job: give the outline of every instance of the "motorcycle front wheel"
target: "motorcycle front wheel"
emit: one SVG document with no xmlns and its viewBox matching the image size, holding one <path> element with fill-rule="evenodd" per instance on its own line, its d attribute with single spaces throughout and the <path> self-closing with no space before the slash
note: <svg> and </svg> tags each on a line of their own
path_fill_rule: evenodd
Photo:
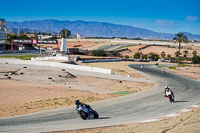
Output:
<svg viewBox="0 0 200 133">
<path fill-rule="evenodd" d="M 172 99 L 172 95 L 169 99 L 170 103 L 174 102 L 173 97 Z"/>
<path fill-rule="evenodd" d="M 80 110 L 79 115 L 83 120 L 86 120 L 88 118 L 88 114 L 86 112 L 82 111 L 81 112 Z"/>
</svg>

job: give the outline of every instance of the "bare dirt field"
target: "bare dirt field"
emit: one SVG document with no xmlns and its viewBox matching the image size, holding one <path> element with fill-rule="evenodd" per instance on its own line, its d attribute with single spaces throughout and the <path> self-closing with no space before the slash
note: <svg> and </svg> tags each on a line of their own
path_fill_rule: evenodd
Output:
<svg viewBox="0 0 200 133">
<path fill-rule="evenodd" d="M 67 47 L 70 48 L 77 48 L 84 49 L 88 49 L 89 50 L 94 48 L 92 47 L 101 46 L 101 44 L 105 44 L 104 42 L 100 42 L 88 41 L 82 41 L 76 40 L 74 41 L 68 41 L 67 43 Z M 61 40 L 59 38 L 58 42 L 58 46 L 55 44 L 41 44 L 37 45 L 45 48 L 58 48 L 56 47 L 60 48 L 61 44 Z"/>
<path fill-rule="evenodd" d="M 74 102 L 77 98 L 86 103 L 109 98 L 115 97 L 121 95 L 115 94 L 111 94 L 115 92 L 127 91 L 132 93 L 153 87 L 154 83 L 144 83 L 125 81 L 121 82 L 117 80 L 112 80 L 97 78 L 88 77 L 71 75 L 67 70 L 63 71 L 59 68 L 44 67 L 6 64 L 0 64 L 0 117 L 4 117 L 36 112 L 44 110 L 52 109 L 74 105 Z M 13 74 L 9 74 L 8 72 L 17 70 L 21 68 L 20 70 Z M 8 79 L 9 76 L 12 79 Z"/>
<path fill-rule="evenodd" d="M 70 48 L 74 48 L 85 49 L 92 50 L 100 47 L 105 45 L 116 44 L 118 43 L 113 43 L 109 41 L 103 40 L 97 40 L 99 41 L 91 40 L 86 40 L 82 41 L 78 39 L 67 39 L 67 47 Z M 54 44 L 55 45 L 49 44 L 41 45 L 42 47 L 51 48 L 58 48 L 56 47 L 60 48 L 61 44 L 61 40 L 59 38 L 58 40 L 58 46 Z"/>
<path fill-rule="evenodd" d="M 85 41 L 81 41 L 77 40 L 78 41 L 69 41 L 67 42 L 67 46 L 70 48 L 77 48 L 84 49 L 95 46 L 95 45 L 99 45 L 97 44 L 102 42 Z"/>
</svg>

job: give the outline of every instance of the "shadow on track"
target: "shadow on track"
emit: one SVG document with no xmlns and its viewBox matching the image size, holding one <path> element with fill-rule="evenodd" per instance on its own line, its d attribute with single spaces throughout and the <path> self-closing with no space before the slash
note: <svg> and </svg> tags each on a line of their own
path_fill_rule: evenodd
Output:
<svg viewBox="0 0 200 133">
<path fill-rule="evenodd" d="M 174 101 L 174 103 L 185 102 L 190 102 L 188 101 Z"/>
<path fill-rule="evenodd" d="M 97 118 L 100 119 L 110 119 L 112 117 L 99 117 L 101 118 Z"/>
</svg>

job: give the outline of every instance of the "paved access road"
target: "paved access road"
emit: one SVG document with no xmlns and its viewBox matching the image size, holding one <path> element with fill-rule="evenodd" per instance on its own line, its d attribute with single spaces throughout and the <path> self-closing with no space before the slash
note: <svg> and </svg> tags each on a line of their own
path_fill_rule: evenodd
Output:
<svg viewBox="0 0 200 133">
<path fill-rule="evenodd" d="M 139 64 L 130 66 L 143 72 L 152 78 L 156 83 L 155 87 L 146 91 L 140 92 L 133 94 L 111 99 L 96 102 L 91 104 L 92 108 L 94 108 L 100 115 L 100 119 L 94 120 L 83 120 L 79 118 L 75 111 L 75 106 L 71 107 L 48 111 L 31 114 L 3 119 L 0 119 L 0 132 L 42 132 L 63 130 L 67 130 L 85 128 L 99 127 L 134 122 L 142 121 L 156 118 L 161 117 L 168 114 L 173 113 L 186 108 L 190 106 L 195 104 L 200 103 L 200 82 L 187 78 L 170 73 L 162 74 L 160 69 L 158 69 L 153 65 L 144 65 L 144 67 L 141 71 Z M 169 85 L 170 88 L 174 90 L 176 103 L 169 103 L 169 100 L 163 96 L 164 85 Z"/>
</svg>

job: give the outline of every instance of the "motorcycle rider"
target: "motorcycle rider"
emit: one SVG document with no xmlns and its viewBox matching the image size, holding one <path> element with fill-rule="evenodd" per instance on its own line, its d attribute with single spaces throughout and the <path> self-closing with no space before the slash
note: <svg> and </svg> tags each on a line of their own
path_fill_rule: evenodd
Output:
<svg viewBox="0 0 200 133">
<path fill-rule="evenodd" d="M 164 96 L 166 97 L 170 95 L 172 95 L 174 99 L 174 95 L 174 94 L 172 90 L 167 86 L 165 86 Z"/>
<path fill-rule="evenodd" d="M 89 113 L 91 112 L 91 107 L 88 105 L 79 101 L 80 100 L 77 100 L 75 101 L 76 107 L 77 110 L 79 107 L 80 106 L 84 107 L 88 109 Z"/>
<path fill-rule="evenodd" d="M 162 71 L 163 75 L 165 73 L 165 69 L 163 69 Z"/>
<path fill-rule="evenodd" d="M 144 65 L 141 65 L 141 69 L 143 69 Z"/>
</svg>

